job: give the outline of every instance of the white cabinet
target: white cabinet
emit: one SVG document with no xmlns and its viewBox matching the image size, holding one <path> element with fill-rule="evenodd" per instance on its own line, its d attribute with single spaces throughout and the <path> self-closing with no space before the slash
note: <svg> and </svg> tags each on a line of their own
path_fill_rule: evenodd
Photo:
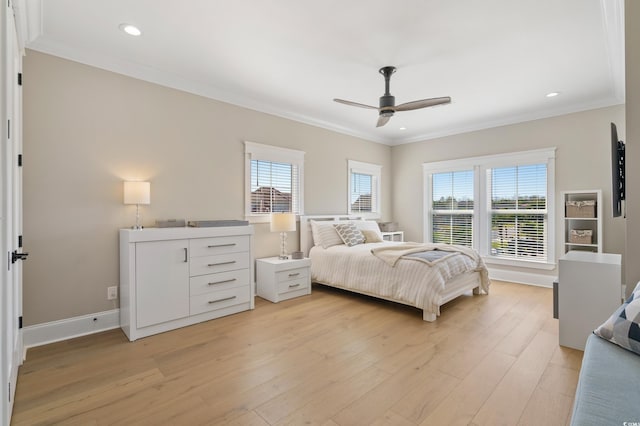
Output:
<svg viewBox="0 0 640 426">
<path fill-rule="evenodd" d="M 136 323 L 138 327 L 144 327 L 189 316 L 189 266 L 187 256 L 189 240 L 170 240 L 168 241 L 140 242 L 136 244 L 135 249 L 136 262 L 135 275 L 137 303 L 136 316 Z"/>
<path fill-rule="evenodd" d="M 383 240 L 386 241 L 390 241 L 403 242 L 404 240 L 404 235 L 403 231 L 384 231 L 382 232 L 381 232 Z"/>
<path fill-rule="evenodd" d="M 139 338 L 254 308 L 251 242 L 253 231 L 251 226 L 233 227 L 189 228 L 151 228 L 140 230 L 120 229 L 120 326 L 131 341 Z"/>
<path fill-rule="evenodd" d="M 257 292 L 258 296 L 275 303 L 303 295 L 307 295 L 311 293 L 311 287 L 310 268 L 311 262 L 309 258 L 301 259 L 286 259 L 282 260 L 277 257 L 258 259 L 256 262 L 256 269 Z"/>
<path fill-rule="evenodd" d="M 564 213 L 563 220 L 564 233 L 563 231 L 564 252 L 582 250 L 580 251 L 602 252 L 602 196 L 600 190 L 586 190 L 582 191 L 569 191 L 563 192 Z"/>
<path fill-rule="evenodd" d="M 560 345 L 583 350 L 588 336 L 612 314 L 621 305 L 621 254 L 596 253 L 581 251 L 570 251 L 559 259 L 558 295 L 559 341 Z"/>
</svg>

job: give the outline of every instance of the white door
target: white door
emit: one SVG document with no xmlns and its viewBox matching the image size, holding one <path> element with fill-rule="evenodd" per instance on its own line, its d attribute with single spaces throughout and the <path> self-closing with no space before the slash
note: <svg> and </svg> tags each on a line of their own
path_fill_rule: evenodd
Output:
<svg viewBox="0 0 640 426">
<path fill-rule="evenodd" d="M 0 424 L 9 424 L 13 404 L 18 368 L 22 361 L 21 305 L 22 301 L 22 272 L 21 265 L 22 249 L 19 244 L 22 222 L 21 168 L 18 164 L 18 156 L 21 152 L 22 127 L 21 104 L 21 89 L 18 83 L 18 75 L 21 71 L 21 59 L 12 7 L 8 4 L 3 8 L 2 19 L 3 25 L 1 41 L 2 45 L 2 92 L 0 97 L 2 104 L 2 146 L 0 150 L 0 172 L 2 199 L 0 226 L 1 243 L 4 255 L 2 263 L 3 271 L 0 275 L 2 287 L 0 305 L 1 310 L 0 321 L 1 347 L 0 364 L 2 383 L 0 392 L 2 413 Z"/>
</svg>

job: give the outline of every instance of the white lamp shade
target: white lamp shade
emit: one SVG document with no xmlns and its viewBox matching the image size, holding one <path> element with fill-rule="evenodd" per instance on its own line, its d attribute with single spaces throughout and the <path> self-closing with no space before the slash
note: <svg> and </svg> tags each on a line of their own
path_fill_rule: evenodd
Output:
<svg viewBox="0 0 640 426">
<path fill-rule="evenodd" d="M 150 182 L 132 181 L 124 181 L 124 204 L 150 204 Z"/>
<path fill-rule="evenodd" d="M 296 223 L 295 219 L 296 217 L 294 213 L 272 213 L 271 215 L 270 228 L 271 232 L 288 232 L 296 230 Z"/>
</svg>

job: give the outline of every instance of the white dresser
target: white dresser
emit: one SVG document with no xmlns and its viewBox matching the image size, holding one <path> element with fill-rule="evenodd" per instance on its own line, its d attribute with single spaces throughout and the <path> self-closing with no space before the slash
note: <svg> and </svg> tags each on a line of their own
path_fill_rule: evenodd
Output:
<svg viewBox="0 0 640 426">
<path fill-rule="evenodd" d="M 120 326 L 131 341 L 143 337 L 254 308 L 254 293 L 251 281 L 253 260 L 252 255 L 252 240 L 253 228 L 249 226 L 231 227 L 187 228 L 152 228 L 140 230 L 120 229 Z"/>
<path fill-rule="evenodd" d="M 598 253 L 583 251 L 570 251 L 559 259 L 558 296 L 559 336 L 559 344 L 576 349 L 584 350 L 587 337 L 613 313 L 621 304 L 621 254 Z"/>
</svg>

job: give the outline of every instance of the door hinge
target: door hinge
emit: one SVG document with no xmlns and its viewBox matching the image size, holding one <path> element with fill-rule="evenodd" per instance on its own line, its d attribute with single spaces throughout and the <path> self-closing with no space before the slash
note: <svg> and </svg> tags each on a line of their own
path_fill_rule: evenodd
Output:
<svg viewBox="0 0 640 426">
<path fill-rule="evenodd" d="M 18 237 L 18 247 L 21 248 L 23 247 L 23 237 L 24 236 L 20 235 Z"/>
<path fill-rule="evenodd" d="M 21 315 L 18 319 L 18 328 L 21 329 L 23 328 L 23 318 Z"/>
<path fill-rule="evenodd" d="M 23 163 L 23 158 L 22 154 L 18 154 L 18 166 L 21 167 L 22 167 Z"/>
<path fill-rule="evenodd" d="M 21 86 L 22 86 L 22 73 L 18 73 L 18 85 Z"/>
</svg>

